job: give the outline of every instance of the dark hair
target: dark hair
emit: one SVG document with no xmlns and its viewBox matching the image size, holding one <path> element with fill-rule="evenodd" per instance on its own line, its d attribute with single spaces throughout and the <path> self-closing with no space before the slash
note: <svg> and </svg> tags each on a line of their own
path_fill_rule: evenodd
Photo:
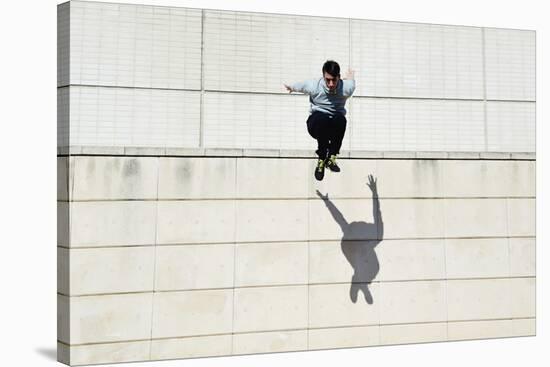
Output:
<svg viewBox="0 0 550 367">
<path fill-rule="evenodd" d="M 340 75 L 340 69 L 339 64 L 335 61 L 331 60 L 327 60 L 324 64 L 322 70 L 323 74 L 323 76 L 325 72 L 329 74 L 334 77 L 339 77 Z"/>
</svg>

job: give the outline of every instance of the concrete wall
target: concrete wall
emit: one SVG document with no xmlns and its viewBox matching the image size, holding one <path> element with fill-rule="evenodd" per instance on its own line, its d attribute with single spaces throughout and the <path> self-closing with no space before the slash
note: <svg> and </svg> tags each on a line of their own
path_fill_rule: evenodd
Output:
<svg viewBox="0 0 550 367">
<path fill-rule="evenodd" d="M 320 185 L 312 176 L 312 160 L 304 157 L 124 156 L 81 155 L 59 156 L 59 200 L 58 287 L 60 360 L 73 365 L 208 356 L 530 335 L 535 335 L 535 162 L 530 159 L 397 159 L 343 159 L 341 174 L 329 174 Z M 369 173 L 377 178 L 378 204 L 366 184 Z M 315 191 L 329 194 L 330 203 L 321 199 Z M 380 220 L 375 224 L 375 205 L 380 207 Z"/>
<path fill-rule="evenodd" d="M 286 93 L 283 84 L 321 76 L 321 66 L 328 58 L 337 60 L 345 71 L 349 66 L 356 70 L 357 90 L 348 104 L 349 124 L 343 146 L 349 150 L 535 152 L 535 35 L 533 31 L 288 15 L 283 15 L 79 1 L 72 1 L 59 6 L 59 60 L 58 89 L 61 112 L 58 136 L 60 146 L 100 146 L 312 149 L 312 141 L 303 131 L 309 105 L 307 96 Z"/>
<path fill-rule="evenodd" d="M 534 32 L 530 31 L 236 12 L 77 1 L 58 5 L 58 360 L 73 365 L 150 360 L 535 335 L 535 259 Z M 322 63 L 330 57 L 356 69 L 357 91 L 348 104 L 348 127 L 340 162 L 343 171 L 317 182 L 313 177 L 315 143 L 304 128 L 308 107 L 307 97 L 285 93 L 281 84 L 319 76 Z M 367 185 L 369 173 L 378 179 L 376 196 Z"/>
</svg>

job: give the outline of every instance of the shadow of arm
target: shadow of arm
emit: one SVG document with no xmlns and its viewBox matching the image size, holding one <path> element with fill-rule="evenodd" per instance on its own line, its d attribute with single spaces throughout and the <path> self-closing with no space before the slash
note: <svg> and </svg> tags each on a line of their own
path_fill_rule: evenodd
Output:
<svg viewBox="0 0 550 367">
<path fill-rule="evenodd" d="M 346 229 L 348 225 L 348 224 L 343 215 L 336 206 L 332 203 L 328 197 L 328 193 L 327 195 L 323 195 L 317 190 L 318 195 L 323 201 L 329 210 L 333 218 L 339 225 L 343 233 Z"/>
<path fill-rule="evenodd" d="M 383 222 L 380 208 L 380 204 L 377 189 L 377 184 L 376 179 L 374 179 L 372 175 L 369 175 L 369 181 L 367 184 L 372 191 L 373 207 L 373 214 L 374 222 L 378 231 L 378 239 L 382 241 L 384 234 L 384 226 Z"/>
<path fill-rule="evenodd" d="M 382 240 L 384 236 L 384 224 L 382 220 L 382 215 L 381 215 L 379 198 L 377 193 L 373 194 L 373 213 L 374 221 L 378 231 L 378 240 Z"/>
</svg>

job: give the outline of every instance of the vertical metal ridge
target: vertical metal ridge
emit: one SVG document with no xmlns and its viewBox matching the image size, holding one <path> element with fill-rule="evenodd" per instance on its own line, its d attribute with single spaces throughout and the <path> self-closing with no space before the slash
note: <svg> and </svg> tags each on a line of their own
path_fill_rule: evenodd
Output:
<svg viewBox="0 0 550 367">
<path fill-rule="evenodd" d="M 199 123 L 199 148 L 202 148 L 204 145 L 204 95 L 205 91 L 204 88 L 204 32 L 205 14 L 205 10 L 201 8 L 201 41 L 200 64 L 200 76 L 201 74 L 200 83 L 200 100 Z"/>
<path fill-rule="evenodd" d="M 352 19 L 348 17 L 348 55 L 349 69 L 352 69 L 353 64 L 352 55 Z M 348 126 L 349 126 L 348 141 L 349 151 L 353 150 L 352 149 L 353 125 L 353 123 L 349 123 Z M 349 112 L 348 119 L 351 121 L 353 117 L 353 94 L 349 99 L 349 109 L 348 107 Z M 357 80 L 356 82 L 356 89 L 357 87 Z M 355 75 L 354 78 L 355 81 Z"/>
<path fill-rule="evenodd" d="M 483 100 L 484 122 L 484 150 L 488 152 L 488 131 L 487 108 L 487 93 L 486 60 L 486 50 L 485 27 L 481 27 L 482 35 L 482 69 L 483 79 Z"/>
</svg>

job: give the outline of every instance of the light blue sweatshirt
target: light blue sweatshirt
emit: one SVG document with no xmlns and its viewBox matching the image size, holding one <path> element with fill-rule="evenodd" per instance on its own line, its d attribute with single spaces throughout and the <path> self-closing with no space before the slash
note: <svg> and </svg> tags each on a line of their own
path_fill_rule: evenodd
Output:
<svg viewBox="0 0 550 367">
<path fill-rule="evenodd" d="M 292 84 L 291 87 L 293 91 L 308 94 L 310 98 L 310 113 L 318 111 L 328 114 L 333 115 L 337 113 L 344 115 L 346 114 L 345 105 L 346 100 L 352 95 L 355 89 L 355 80 L 340 80 L 335 90 L 334 91 L 330 91 L 325 82 L 324 77 L 317 80 L 309 80 Z"/>
</svg>

